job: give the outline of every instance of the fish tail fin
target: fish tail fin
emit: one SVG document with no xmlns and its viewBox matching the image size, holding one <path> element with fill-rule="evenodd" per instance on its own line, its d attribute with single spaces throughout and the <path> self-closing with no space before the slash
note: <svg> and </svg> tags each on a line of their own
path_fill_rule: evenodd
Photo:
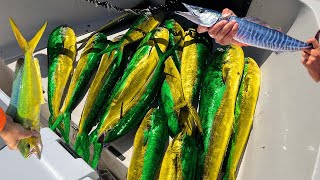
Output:
<svg viewBox="0 0 320 180">
<path fill-rule="evenodd" d="M 58 128 L 61 134 L 66 142 L 67 143 L 69 143 L 69 136 L 70 128 L 71 114 L 70 112 L 66 112 L 62 114 L 61 114 L 57 117 L 55 121 L 50 128 L 54 131 L 58 126 Z"/>
<path fill-rule="evenodd" d="M 23 52 L 25 52 L 28 46 L 28 44 L 26 40 L 22 35 L 19 29 L 11 17 L 10 20 L 10 24 L 15 37 L 16 37 L 17 40 L 19 45 Z"/>
<path fill-rule="evenodd" d="M 21 33 L 19 29 L 11 17 L 10 19 L 10 23 L 14 34 L 17 40 L 20 47 L 24 53 L 27 51 L 31 51 L 29 52 L 33 53 L 38 43 L 42 36 L 47 24 L 47 22 L 44 23 L 44 24 L 36 34 L 30 42 L 27 42 L 26 40 Z"/>
<path fill-rule="evenodd" d="M 42 36 L 47 25 L 47 22 L 44 23 L 44 24 L 39 30 L 30 42 L 28 43 L 29 47 L 32 51 L 32 52 L 34 51 Z"/>
<path fill-rule="evenodd" d="M 62 134 L 64 139 L 67 144 L 69 144 L 70 140 L 69 138 L 70 130 L 71 114 L 72 113 L 65 113 L 65 115 L 63 119 L 63 123 L 64 131 Z"/>
<path fill-rule="evenodd" d="M 96 128 L 91 134 L 90 132 L 89 139 L 90 143 L 92 143 L 93 147 L 93 152 L 92 161 L 88 164 L 90 164 L 92 168 L 96 169 L 98 165 L 101 155 L 102 151 L 104 147 L 105 136 L 106 136 L 104 132 L 101 136 L 98 135 L 98 131 Z"/>
<path fill-rule="evenodd" d="M 51 114 L 48 121 L 48 124 L 50 128 L 52 127 L 54 119 L 56 118 Z"/>
<path fill-rule="evenodd" d="M 85 134 L 81 134 L 81 135 L 78 134 L 76 138 L 76 139 L 75 143 L 74 148 L 78 155 L 82 157 L 84 161 L 87 161 L 85 162 L 89 163 L 90 155 L 90 145 L 89 136 Z"/>
<path fill-rule="evenodd" d="M 95 143 L 94 144 L 94 151 L 92 160 L 91 165 L 92 168 L 96 169 L 98 165 L 99 161 L 102 151 L 103 147 L 103 143 L 97 142 Z"/>
</svg>

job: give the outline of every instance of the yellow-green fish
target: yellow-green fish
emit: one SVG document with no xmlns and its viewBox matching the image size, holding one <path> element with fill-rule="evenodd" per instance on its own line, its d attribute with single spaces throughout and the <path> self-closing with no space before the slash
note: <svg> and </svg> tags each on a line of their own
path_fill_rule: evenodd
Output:
<svg viewBox="0 0 320 180">
<path fill-rule="evenodd" d="M 137 20 L 131 27 L 124 35 L 120 37 L 116 37 L 110 45 L 112 50 L 108 51 L 103 54 L 96 74 L 90 87 L 87 98 L 81 117 L 79 124 L 79 132 L 78 132 L 74 148 L 79 155 L 83 157 L 84 160 L 88 162 L 90 154 L 89 145 L 90 144 L 88 135 L 94 126 L 99 123 L 98 118 L 99 113 L 106 102 L 120 76 L 122 75 L 125 68 L 130 61 L 139 44 L 138 42 L 143 39 L 145 35 L 157 26 L 160 22 L 153 17 L 149 16 L 141 15 Z"/>
<path fill-rule="evenodd" d="M 181 130 L 179 123 L 179 117 L 180 109 L 175 107 L 180 104 L 184 104 L 184 98 L 182 90 L 181 79 L 180 73 L 182 53 L 184 42 L 184 36 L 185 34 L 183 28 L 174 20 L 173 19 L 165 21 L 166 27 L 169 31 L 169 47 L 172 47 L 179 43 L 178 47 L 171 56 L 167 59 L 165 63 L 165 67 L 164 71 L 166 75 L 166 78 L 161 88 L 161 103 L 168 119 L 168 125 L 171 132 L 170 133 L 173 137 L 177 135 Z"/>
<path fill-rule="evenodd" d="M 225 171 L 223 180 L 236 180 L 236 174 L 242 154 L 243 154 L 251 129 L 253 121 L 254 114 L 259 93 L 260 85 L 260 71 L 259 67 L 256 63 L 252 58 L 246 58 L 246 62 L 243 75 L 241 84 L 238 95 L 236 104 L 235 113 L 234 132 L 230 141 L 231 145 L 230 153 L 228 155 L 228 159 L 227 166 Z"/>
<path fill-rule="evenodd" d="M 165 117 L 162 109 L 150 109 L 143 120 L 135 136 L 133 153 L 131 158 L 127 179 L 130 180 L 135 180 L 139 179 L 143 180 L 158 179 L 160 168 L 164 153 L 165 148 L 167 143 L 169 139 L 167 121 Z"/>
<path fill-rule="evenodd" d="M 222 75 L 223 81 L 226 87 L 220 106 L 215 115 L 214 120 L 212 126 L 212 131 L 207 151 L 205 155 L 204 164 L 204 170 L 203 179 L 208 180 L 217 180 L 224 159 L 233 127 L 234 119 L 234 113 L 236 100 L 240 82 L 242 75 L 244 67 L 244 54 L 240 46 L 231 45 L 226 51 L 223 57 Z"/>
<path fill-rule="evenodd" d="M 195 29 L 190 29 L 185 32 L 184 45 L 182 54 L 181 71 L 181 81 L 182 87 L 185 103 L 177 106 L 179 108 L 186 107 L 194 118 L 193 118 L 200 132 L 202 133 L 202 129 L 200 119 L 197 112 L 196 108 L 198 103 L 196 103 L 199 98 L 199 93 L 203 71 L 204 66 L 207 60 L 210 56 L 211 45 L 207 39 L 200 35 L 196 33 Z"/>
<path fill-rule="evenodd" d="M 48 60 L 49 67 L 48 68 L 48 104 L 51 115 L 49 119 L 49 126 L 51 126 L 53 121 L 56 119 L 59 114 L 63 93 L 72 70 L 73 70 L 73 63 L 75 59 L 76 53 L 76 36 L 73 30 L 69 26 L 63 25 L 65 26 L 60 26 L 55 29 L 49 36 L 47 48 Z M 62 132 L 64 128 L 61 123 L 61 126 L 58 126 Z"/>
<path fill-rule="evenodd" d="M 38 60 L 35 58 L 33 56 L 34 51 L 46 27 L 47 22 L 44 24 L 31 41 L 27 42 L 20 32 L 14 21 L 10 17 L 10 22 L 13 32 L 24 55 L 24 60 L 20 60 L 17 64 L 16 71 L 16 76 L 13 84 L 12 95 L 9 108 L 6 113 L 13 117 L 14 121 L 20 124 L 25 128 L 31 130 L 39 132 L 40 130 L 40 107 L 44 102 L 42 89 L 41 82 L 41 78 L 39 64 Z M 39 159 L 41 156 L 42 144 L 40 135 L 37 137 L 31 137 L 24 139 L 20 140 L 18 147 L 23 157 L 28 158 L 32 154 L 36 154 Z"/>
<path fill-rule="evenodd" d="M 100 122 L 96 130 L 91 133 L 91 139 L 95 146 L 95 155 L 93 161 L 93 168 L 96 165 L 102 149 L 102 144 L 110 142 L 117 139 L 125 134 L 140 123 L 147 112 L 150 106 L 156 97 L 164 79 L 164 75 L 163 71 L 164 67 L 164 62 L 172 53 L 176 47 L 172 48 L 164 53 L 163 52 L 167 49 L 169 34 L 168 30 L 164 28 L 159 28 L 149 33 L 141 43 L 140 47 L 128 65 L 120 81 L 116 85 L 103 110 L 99 116 Z"/>
<path fill-rule="evenodd" d="M 189 112 L 188 108 L 181 108 L 180 115 L 181 121 L 186 123 L 191 121 L 191 126 L 185 125 L 182 131 L 177 134 L 169 144 L 162 162 L 159 179 L 164 180 L 194 180 L 195 178 L 197 157 L 197 150 L 195 134 L 195 126 L 193 118 L 194 118 Z"/>
</svg>

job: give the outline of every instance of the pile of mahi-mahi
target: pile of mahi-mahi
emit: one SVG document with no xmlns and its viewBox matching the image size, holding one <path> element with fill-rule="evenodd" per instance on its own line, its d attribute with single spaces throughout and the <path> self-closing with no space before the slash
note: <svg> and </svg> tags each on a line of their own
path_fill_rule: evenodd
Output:
<svg viewBox="0 0 320 180">
<path fill-rule="evenodd" d="M 74 149 L 83 159 L 94 167 L 98 165 L 99 158 L 104 145 L 119 138 L 140 125 L 134 140 L 134 148 L 127 179 L 216 179 L 223 174 L 223 179 L 235 179 L 240 158 L 245 149 L 246 144 L 250 131 L 260 86 L 260 69 L 252 58 L 244 58 L 244 54 L 241 48 L 233 45 L 219 48 L 212 54 L 212 41 L 199 34 L 193 29 L 185 30 L 174 20 L 166 20 L 163 27 L 158 27 L 161 22 L 151 16 L 140 16 L 132 26 L 122 37 L 109 41 L 104 33 L 97 33 L 88 40 L 74 71 L 73 66 L 76 55 L 76 36 L 72 29 L 66 26 L 60 26 L 51 33 L 48 43 L 49 71 L 48 103 L 51 114 L 49 122 L 51 128 L 60 132 L 68 144 L 69 137 L 71 113 L 86 93 L 86 87 L 93 77 L 82 113 Z M 62 97 L 70 75 L 73 74 L 65 98 Z M 168 145 L 169 135 L 173 138 Z M 89 151 L 92 146 L 93 152 Z"/>
</svg>

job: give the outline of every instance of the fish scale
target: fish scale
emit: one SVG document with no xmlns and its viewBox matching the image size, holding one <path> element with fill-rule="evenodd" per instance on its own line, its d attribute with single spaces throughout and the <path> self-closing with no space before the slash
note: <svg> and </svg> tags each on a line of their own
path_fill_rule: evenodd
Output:
<svg viewBox="0 0 320 180">
<path fill-rule="evenodd" d="M 312 46 L 308 44 L 290 37 L 279 31 L 274 29 L 269 28 L 253 22 L 248 21 L 248 20 L 232 16 L 228 19 L 231 20 L 235 20 L 238 24 L 239 30 L 234 37 L 234 39 L 242 43 L 254 46 L 260 48 L 266 49 L 278 52 L 289 51 L 295 51 L 300 50 L 304 48 L 309 48 Z M 258 37 L 263 37 L 264 40 L 261 41 L 260 38 L 256 38 Z M 281 39 L 285 39 L 284 41 L 280 41 Z M 248 32 L 253 32 L 251 33 Z"/>
<path fill-rule="evenodd" d="M 189 12 L 183 12 L 177 11 L 176 13 L 199 25 L 210 27 L 222 20 L 234 21 L 238 23 L 238 30 L 233 39 L 245 45 L 253 46 L 259 48 L 269 50 L 280 53 L 281 52 L 285 52 L 300 51 L 300 50 L 313 47 L 312 45 L 298 40 L 283 33 L 275 29 L 267 27 L 264 23 L 257 19 L 254 19 L 249 17 L 241 18 L 234 16 L 225 17 L 219 12 L 213 10 L 190 5 L 183 3 Z"/>
</svg>

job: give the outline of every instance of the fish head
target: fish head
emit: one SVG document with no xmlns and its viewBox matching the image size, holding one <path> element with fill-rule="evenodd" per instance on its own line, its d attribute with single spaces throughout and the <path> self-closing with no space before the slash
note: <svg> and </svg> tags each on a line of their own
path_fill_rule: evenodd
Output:
<svg viewBox="0 0 320 180">
<path fill-rule="evenodd" d="M 33 154 L 35 154 L 39 160 L 41 157 L 42 147 L 41 138 L 39 137 L 31 137 L 29 138 L 23 139 L 19 141 L 18 147 L 21 153 L 24 158 L 28 158 Z"/>
<path fill-rule="evenodd" d="M 196 6 L 190 5 L 183 3 L 182 4 L 187 8 L 188 12 L 186 12 L 176 11 L 175 13 L 186 18 L 187 19 L 199 25 L 207 27 L 210 27 L 219 21 L 222 17 L 221 13 L 218 12 L 213 10 Z"/>
</svg>

